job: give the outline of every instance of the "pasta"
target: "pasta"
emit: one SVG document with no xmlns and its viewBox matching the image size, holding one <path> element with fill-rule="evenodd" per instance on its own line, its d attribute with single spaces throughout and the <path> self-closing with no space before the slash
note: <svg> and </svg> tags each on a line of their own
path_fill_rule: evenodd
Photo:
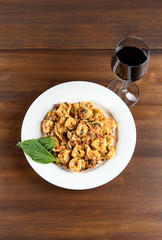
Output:
<svg viewBox="0 0 162 240">
<path fill-rule="evenodd" d="M 55 146 L 51 152 L 60 162 L 55 164 L 63 165 L 68 168 L 76 172 L 81 172 L 81 171 L 93 168 L 101 161 L 105 161 L 113 157 L 114 153 L 114 147 L 110 144 L 114 143 L 115 137 L 113 134 L 117 128 L 117 124 L 113 118 L 108 118 L 104 115 L 100 109 L 94 107 L 91 102 L 84 101 L 79 103 L 73 103 L 71 104 L 66 102 L 59 104 L 55 104 L 53 110 L 48 112 L 45 118 L 42 123 L 42 129 L 43 133 L 47 135 L 52 137 L 56 142 Z"/>
</svg>

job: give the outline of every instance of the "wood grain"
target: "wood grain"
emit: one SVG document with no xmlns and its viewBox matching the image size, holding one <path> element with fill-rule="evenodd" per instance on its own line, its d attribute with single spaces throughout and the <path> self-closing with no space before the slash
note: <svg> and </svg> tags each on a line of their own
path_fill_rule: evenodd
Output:
<svg viewBox="0 0 162 240">
<path fill-rule="evenodd" d="M 162 103 L 162 30 L 162 0 L 125 0 L 121 1 L 99 0 L 65 0 L 46 1 L 40 0 L 8 0 L 4 1 L 0 0 L 0 110 L 1 114 L 0 121 L 0 231 L 0 240 L 53 240 L 57 239 L 78 240 L 96 239 L 103 240 L 162 240 L 162 235 Z M 37 175 L 28 164 L 23 153 L 16 145 L 20 138 L 22 121 L 27 110 L 33 101 L 43 92 L 49 88 L 63 82 L 72 81 L 86 81 L 95 82 L 105 86 L 114 78 L 110 65 L 112 50 L 119 39 L 128 35 L 134 35 L 143 38 L 152 50 L 149 69 L 146 75 L 137 83 L 140 89 L 141 95 L 140 100 L 134 107 L 130 109 L 134 117 L 137 129 L 137 142 L 134 154 L 126 169 L 113 181 L 98 188 L 84 191 L 73 191 L 62 189 L 48 183 Z"/>
<path fill-rule="evenodd" d="M 162 0 L 147 0 L 149 1 L 133 0 L 114 1 L 110 0 L 77 0 L 57 0 L 53 1 L 47 0 L 30 0 L 26 1 L 22 0 L 8 0 L 4 1 L 0 0 L 0 49 L 27 49 L 31 48 L 60 49 L 114 49 L 115 44 L 122 38 L 128 35 L 134 35 L 145 39 L 150 47 L 155 49 L 162 48 L 162 33 L 161 29 L 162 25 Z"/>
<path fill-rule="evenodd" d="M 39 96 L 42 92 L 55 85 L 64 82 L 78 80 L 95 82 L 105 86 L 114 78 L 110 66 L 112 50 L 42 50 L 0 50 L 0 72 L 1 94 L 0 110 L 1 114 L 0 123 L 0 145 L 1 149 L 0 164 L 0 239 L 7 240 L 30 239 L 34 240 L 73 239 L 130 240 L 134 239 L 161 240 L 162 232 L 162 143 L 162 81 L 162 50 L 152 50 L 148 73 L 137 83 L 141 92 L 140 101 L 131 110 L 135 120 L 137 129 L 137 145 L 133 156 L 127 168 L 113 181 L 98 188 L 84 191 L 72 191 L 59 188 L 48 183 L 39 177 L 28 164 L 21 150 L 16 147 L 16 143 L 20 140 L 20 131 L 23 118 L 28 108 L 35 98 Z"/>
</svg>

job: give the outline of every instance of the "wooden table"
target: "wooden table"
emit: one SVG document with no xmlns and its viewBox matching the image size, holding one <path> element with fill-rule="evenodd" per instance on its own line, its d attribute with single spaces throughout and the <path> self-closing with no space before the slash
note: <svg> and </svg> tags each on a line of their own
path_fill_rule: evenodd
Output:
<svg viewBox="0 0 162 240">
<path fill-rule="evenodd" d="M 90 1 L 84 0 L 57 0 L 53 1 L 33 0 L 8 0 L 0 2 L 0 64 L 1 98 L 0 109 L 1 113 L 0 122 L 1 129 L 0 134 L 1 149 L 0 158 L 0 239 L 5 240 L 39 240 L 70 239 L 130 240 L 135 239 L 162 240 L 162 83 L 162 0 L 134 1 L 127 0 L 123 1 L 97 0 Z M 55 85 L 63 82 L 80 80 L 94 82 L 106 86 L 114 77 L 110 67 L 110 63 L 112 52 L 118 40 L 128 35 L 133 35 L 141 37 L 147 42 L 151 49 L 150 67 L 146 75 L 137 83 L 141 92 L 141 99 L 131 110 L 134 117 L 137 129 L 137 145 L 133 156 L 127 168 L 115 179 L 109 183 L 95 189 L 83 191 L 75 191 L 62 189 L 48 183 L 38 176 L 29 165 L 25 158 L 23 153 L 16 145 L 20 138 L 22 120 L 29 106 L 42 92 Z"/>
</svg>

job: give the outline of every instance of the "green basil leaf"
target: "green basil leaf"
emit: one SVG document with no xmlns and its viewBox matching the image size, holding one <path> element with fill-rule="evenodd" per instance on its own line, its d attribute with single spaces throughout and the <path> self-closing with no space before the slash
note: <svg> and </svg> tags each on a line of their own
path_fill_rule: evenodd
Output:
<svg viewBox="0 0 162 240">
<path fill-rule="evenodd" d="M 54 139 L 50 137 L 43 137 L 45 138 L 42 137 L 37 139 L 41 144 L 41 145 L 47 149 L 49 151 L 50 151 L 54 148 L 55 144 L 56 143 Z"/>
<path fill-rule="evenodd" d="M 22 142 L 18 142 L 17 146 L 18 146 L 28 155 L 36 162 L 44 164 L 46 164 L 56 161 L 60 162 L 51 154 L 51 153 L 47 151 L 45 147 L 43 147 L 41 143 L 36 139 L 31 139 L 33 140 L 27 140 Z"/>
</svg>

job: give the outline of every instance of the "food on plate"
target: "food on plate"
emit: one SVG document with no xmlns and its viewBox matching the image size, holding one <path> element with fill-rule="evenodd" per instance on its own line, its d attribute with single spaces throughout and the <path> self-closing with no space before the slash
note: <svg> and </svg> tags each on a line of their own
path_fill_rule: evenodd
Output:
<svg viewBox="0 0 162 240">
<path fill-rule="evenodd" d="M 51 152 L 51 153 L 56 159 L 55 163 L 59 165 L 63 165 L 68 168 L 76 172 L 81 172 L 81 171 L 93 168 L 101 161 L 105 161 L 113 157 L 115 151 L 112 145 L 115 140 L 114 134 L 117 128 L 117 125 L 114 119 L 106 117 L 102 111 L 98 108 L 95 108 L 91 102 L 83 101 L 85 102 L 73 103 L 69 103 L 65 102 L 60 104 L 55 104 L 53 109 L 47 113 L 41 125 L 43 133 L 47 136 L 53 138 L 55 141 L 55 145 Z"/>
</svg>

